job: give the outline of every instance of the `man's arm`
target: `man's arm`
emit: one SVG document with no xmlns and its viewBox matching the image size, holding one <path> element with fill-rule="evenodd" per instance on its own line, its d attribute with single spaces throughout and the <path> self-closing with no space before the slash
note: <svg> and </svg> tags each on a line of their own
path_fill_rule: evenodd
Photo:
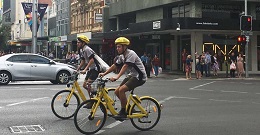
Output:
<svg viewBox="0 0 260 135">
<path fill-rule="evenodd" d="M 82 58 L 79 66 L 78 66 L 77 70 L 78 72 L 85 63 L 85 60 L 83 59 Z"/>
</svg>

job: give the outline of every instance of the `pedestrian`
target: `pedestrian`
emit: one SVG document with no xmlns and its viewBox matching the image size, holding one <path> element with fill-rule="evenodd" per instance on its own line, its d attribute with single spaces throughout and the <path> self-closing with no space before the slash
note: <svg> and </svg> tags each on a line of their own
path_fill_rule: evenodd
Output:
<svg viewBox="0 0 260 135">
<path fill-rule="evenodd" d="M 121 104 L 121 109 L 117 115 L 113 117 L 118 120 L 123 120 L 128 117 L 127 116 L 127 112 L 126 107 L 127 101 L 126 92 L 134 89 L 142 85 L 146 82 L 147 78 L 146 71 L 145 73 L 145 68 L 141 60 L 136 53 L 132 50 L 128 49 L 129 44 L 130 46 L 130 42 L 127 38 L 123 37 L 120 37 L 115 40 L 116 48 L 118 52 L 119 56 L 115 64 L 114 64 L 104 73 L 102 73 L 98 74 L 102 77 L 111 72 L 115 70 L 117 66 L 122 65 L 123 65 L 119 73 L 116 77 L 112 77 L 109 79 L 113 82 L 117 80 L 127 71 L 129 71 L 128 75 L 122 82 L 119 87 L 116 88 L 115 93 L 120 100 Z"/>
<path fill-rule="evenodd" d="M 238 77 L 241 78 L 243 73 L 244 73 L 244 61 L 243 57 L 241 53 L 239 53 L 237 57 L 237 67 Z"/>
<path fill-rule="evenodd" d="M 159 72 L 160 59 L 159 59 L 157 55 L 154 55 L 154 58 L 152 60 L 153 68 L 155 77 L 157 77 Z"/>
<path fill-rule="evenodd" d="M 149 52 L 147 56 L 146 67 L 147 68 L 146 71 L 147 77 L 150 78 L 151 77 L 150 74 L 152 67 L 152 58 L 150 53 Z"/>
<path fill-rule="evenodd" d="M 186 51 L 186 49 L 184 48 L 181 54 L 182 62 L 182 69 L 184 73 L 185 71 L 185 65 L 188 54 Z"/>
<path fill-rule="evenodd" d="M 87 45 L 90 41 L 88 37 L 84 35 L 79 35 L 77 38 L 77 46 L 81 51 L 81 62 L 77 69 L 78 72 L 86 63 L 86 67 L 79 73 L 86 74 L 85 80 L 84 81 L 83 86 L 88 92 L 89 97 L 92 98 L 93 98 L 93 95 L 91 89 L 91 84 L 95 81 L 98 76 L 98 75 L 100 72 L 100 67 L 97 62 L 96 64 L 94 57 L 95 57 L 95 52 Z M 86 108 L 88 108 L 92 107 L 92 104 L 88 104 L 87 103 Z"/>
<path fill-rule="evenodd" d="M 146 67 L 147 59 L 148 58 L 146 53 L 145 51 L 141 57 L 141 60 L 145 68 L 146 71 L 147 69 L 147 65 Z"/>
<path fill-rule="evenodd" d="M 197 79 L 201 79 L 202 75 L 201 74 L 201 55 L 199 55 L 196 51 L 195 55 L 196 61 L 195 59 L 196 64 L 195 62 L 196 77 Z"/>
<path fill-rule="evenodd" d="M 206 77 L 209 77 L 210 76 L 211 64 L 211 56 L 209 52 L 207 51 L 205 55 L 205 73 Z"/>
<path fill-rule="evenodd" d="M 214 76 L 218 76 L 219 65 L 218 62 L 217 58 L 217 54 L 216 53 L 211 57 L 213 57 L 212 62 L 212 66 L 213 74 Z"/>
<path fill-rule="evenodd" d="M 234 52 L 232 52 L 230 58 L 229 56 L 230 70 L 230 77 L 233 78 L 235 77 L 236 65 L 236 59 L 237 59 Z"/>
<path fill-rule="evenodd" d="M 192 60 L 191 55 L 188 55 L 186 61 L 186 65 L 185 69 L 186 73 L 186 77 L 187 81 L 189 79 L 191 79 L 191 77 L 192 66 L 193 58 Z"/>
</svg>

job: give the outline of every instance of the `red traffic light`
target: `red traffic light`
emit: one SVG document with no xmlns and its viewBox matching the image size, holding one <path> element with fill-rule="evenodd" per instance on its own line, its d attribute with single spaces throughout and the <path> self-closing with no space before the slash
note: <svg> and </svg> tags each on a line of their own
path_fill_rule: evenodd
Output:
<svg viewBox="0 0 260 135">
<path fill-rule="evenodd" d="M 245 35 L 240 35 L 239 37 L 238 35 L 237 41 L 239 45 L 245 45 L 246 44 L 246 40 L 247 40 Z"/>
<path fill-rule="evenodd" d="M 251 22 L 251 17 L 248 17 L 247 20 L 249 22 Z"/>
</svg>

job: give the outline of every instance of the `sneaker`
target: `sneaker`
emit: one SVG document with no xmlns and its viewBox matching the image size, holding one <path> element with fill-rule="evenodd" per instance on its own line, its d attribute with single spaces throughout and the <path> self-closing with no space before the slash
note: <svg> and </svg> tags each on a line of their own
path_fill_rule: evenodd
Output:
<svg viewBox="0 0 260 135">
<path fill-rule="evenodd" d="M 94 103 L 92 102 L 87 104 L 82 108 L 91 109 Z"/>
<path fill-rule="evenodd" d="M 115 118 L 117 120 L 122 121 L 126 119 L 127 117 L 127 113 L 124 111 L 120 110 L 118 115 L 116 115 L 112 118 Z"/>
</svg>

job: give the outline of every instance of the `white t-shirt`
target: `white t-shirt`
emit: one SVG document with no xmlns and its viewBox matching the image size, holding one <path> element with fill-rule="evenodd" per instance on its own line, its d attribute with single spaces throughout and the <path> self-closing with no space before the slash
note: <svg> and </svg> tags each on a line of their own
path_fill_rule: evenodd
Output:
<svg viewBox="0 0 260 135">
<path fill-rule="evenodd" d="M 83 58 L 87 64 L 88 62 L 89 64 L 90 58 L 94 57 L 95 52 L 89 47 L 90 46 L 85 45 L 84 48 L 83 48 L 81 53 L 82 53 L 81 57 L 83 57 Z M 90 69 L 97 69 L 96 64 L 94 63 L 92 63 L 89 68 Z"/>
<path fill-rule="evenodd" d="M 126 73 L 130 76 L 135 77 L 139 80 L 141 79 L 143 80 L 147 80 L 147 76 L 146 73 L 145 68 L 141 60 L 138 56 L 133 50 L 127 49 L 126 52 L 125 57 L 123 54 L 119 55 L 118 60 L 117 58 L 116 64 L 119 65 L 127 64 L 128 66 Z"/>
</svg>

